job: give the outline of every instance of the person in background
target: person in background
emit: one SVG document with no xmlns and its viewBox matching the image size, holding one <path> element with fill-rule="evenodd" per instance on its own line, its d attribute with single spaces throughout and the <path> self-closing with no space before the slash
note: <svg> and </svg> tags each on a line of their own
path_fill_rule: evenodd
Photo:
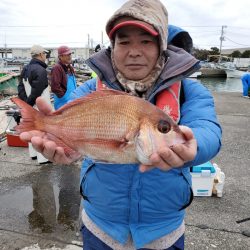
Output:
<svg viewBox="0 0 250 250">
<path fill-rule="evenodd" d="M 106 23 L 106 31 L 110 41 L 111 47 L 96 53 L 85 62 L 97 73 L 97 78 L 89 80 L 77 88 L 71 95 L 71 100 L 86 96 L 94 91 L 99 91 L 103 89 L 113 89 L 126 92 L 134 96 L 147 100 L 170 115 L 179 125 L 187 140 L 185 144 L 179 144 L 172 147 L 164 147 L 150 156 L 151 166 L 136 164 L 115 164 L 103 162 L 98 162 L 88 157 L 83 159 L 80 181 L 80 188 L 83 199 L 82 221 L 83 221 L 82 233 L 84 241 L 83 250 L 96 250 L 165 249 L 184 249 L 185 215 L 185 208 L 190 205 L 192 198 L 190 167 L 205 163 L 211 159 L 219 152 L 221 145 L 221 128 L 217 120 L 213 98 L 208 90 L 197 82 L 186 78 L 194 72 L 199 66 L 198 60 L 184 50 L 171 45 L 167 45 L 167 37 L 168 13 L 163 4 L 158 0 L 130 0 L 120 7 Z M 62 148 L 50 141 L 39 131 L 20 134 L 21 138 L 28 141 L 32 140 L 34 147 L 54 162 L 60 164 L 69 164 L 76 160 L 66 156 Z M 40 98 L 38 102 L 41 111 L 45 114 L 52 113 Z"/>
<path fill-rule="evenodd" d="M 41 96 L 45 99 L 47 103 L 51 104 L 50 99 L 50 94 L 48 84 L 48 80 L 46 68 L 47 68 L 46 60 L 49 51 L 45 50 L 42 46 L 38 45 L 33 45 L 31 48 L 31 56 L 32 58 L 28 65 L 24 66 L 20 76 L 20 80 L 18 86 L 18 97 L 27 103 L 31 106 L 35 106 L 36 99 Z M 30 142 L 29 144 L 29 154 L 32 159 L 37 159 L 39 163 L 47 163 L 48 161 L 43 155 L 34 150 Z"/>
<path fill-rule="evenodd" d="M 241 78 L 243 89 L 243 97 L 246 98 L 250 99 L 250 67 L 248 67 L 247 73 L 244 74 Z"/>
<path fill-rule="evenodd" d="M 95 54 L 96 53 L 105 48 L 105 46 L 100 44 L 97 44 L 94 50 Z M 97 76 L 97 75 L 92 69 L 91 78 L 96 78 Z"/>
<path fill-rule="evenodd" d="M 54 94 L 54 107 L 56 111 L 58 109 L 69 101 L 69 97 L 72 92 L 76 89 L 76 80 L 74 70 L 72 66 L 71 67 L 72 59 L 72 53 L 70 48 L 66 46 L 60 46 L 58 49 L 58 63 L 56 63 L 53 67 L 51 71 L 51 90 Z"/>
<path fill-rule="evenodd" d="M 193 42 L 191 37 L 188 32 L 179 27 L 172 25 L 169 24 L 168 27 L 168 35 L 167 39 L 168 45 L 173 45 L 175 46 L 183 49 L 189 53 L 192 53 L 193 46 Z"/>
</svg>

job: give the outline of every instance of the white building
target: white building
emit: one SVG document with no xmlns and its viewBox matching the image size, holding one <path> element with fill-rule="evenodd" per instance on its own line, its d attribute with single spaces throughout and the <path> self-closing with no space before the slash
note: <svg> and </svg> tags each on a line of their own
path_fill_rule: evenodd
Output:
<svg viewBox="0 0 250 250">
<path fill-rule="evenodd" d="M 31 58 L 30 49 L 31 48 L 11 48 L 12 52 L 12 58 L 24 58 L 29 59 Z M 87 59 L 89 56 L 89 49 L 87 48 L 71 48 L 71 49 L 73 53 L 73 58 L 78 58 Z M 57 58 L 57 48 L 53 47 L 47 47 L 44 49 L 52 51 L 51 52 L 51 57 L 53 58 Z"/>
</svg>

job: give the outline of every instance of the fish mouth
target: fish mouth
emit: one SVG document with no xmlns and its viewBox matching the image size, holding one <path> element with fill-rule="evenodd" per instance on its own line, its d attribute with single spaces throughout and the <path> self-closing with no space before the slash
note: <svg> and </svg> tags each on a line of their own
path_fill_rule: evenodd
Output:
<svg viewBox="0 0 250 250">
<path fill-rule="evenodd" d="M 147 133 L 147 144 L 144 139 L 143 141 L 140 131 L 138 134 L 135 139 L 136 149 L 137 156 L 139 161 L 143 164 L 148 165 L 152 164 L 151 163 L 149 159 L 155 149 L 154 145 L 153 141 L 154 142 L 152 131 L 148 130 Z M 146 151 L 145 149 L 148 147 L 148 148 Z"/>
</svg>

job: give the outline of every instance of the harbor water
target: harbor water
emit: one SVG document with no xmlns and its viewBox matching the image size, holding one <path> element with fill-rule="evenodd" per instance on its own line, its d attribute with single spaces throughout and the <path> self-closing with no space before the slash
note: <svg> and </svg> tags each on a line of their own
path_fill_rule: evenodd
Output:
<svg viewBox="0 0 250 250">
<path fill-rule="evenodd" d="M 220 92 L 242 92 L 242 86 L 241 79 L 239 78 L 200 78 L 196 80 L 201 83 L 205 86 L 211 91 Z"/>
<path fill-rule="evenodd" d="M 197 78 L 199 79 L 192 78 L 192 80 L 196 80 L 201 83 L 205 86 L 211 91 L 220 92 L 242 92 L 242 86 L 241 79 L 237 78 Z M 14 77 L 13 78 L 9 80 L 4 83 L 0 84 L 0 94 L 16 94 L 17 92 L 18 77 Z"/>
</svg>

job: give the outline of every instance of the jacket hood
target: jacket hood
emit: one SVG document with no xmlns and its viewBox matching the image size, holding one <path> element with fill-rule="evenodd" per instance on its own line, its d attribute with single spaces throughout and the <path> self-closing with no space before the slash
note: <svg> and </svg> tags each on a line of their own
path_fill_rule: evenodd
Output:
<svg viewBox="0 0 250 250">
<path fill-rule="evenodd" d="M 188 32 L 179 27 L 172 25 L 168 25 L 168 34 L 167 41 L 168 45 L 170 44 L 183 49 L 190 53 L 192 50 L 193 46 L 193 42 L 191 37 Z"/>
<path fill-rule="evenodd" d="M 153 26 L 159 34 L 160 47 L 160 51 L 165 51 L 167 48 L 167 39 L 168 33 L 167 29 L 168 21 L 168 13 L 164 5 L 158 0 L 129 0 L 116 11 L 111 17 L 108 21 L 106 25 L 106 33 L 108 34 L 114 26 L 115 22 L 122 17 L 130 17 L 147 23 Z"/>
<path fill-rule="evenodd" d="M 168 56 L 168 60 L 165 64 L 162 73 L 161 73 L 157 82 L 165 82 L 171 79 L 181 80 L 186 77 L 190 76 L 194 72 L 198 70 L 199 66 L 199 61 L 190 54 L 184 50 L 175 46 L 169 45 L 167 51 Z M 111 57 L 111 53 L 110 49 L 105 49 L 107 50 L 102 50 L 96 53 L 86 60 L 86 64 L 94 71 L 96 72 L 101 81 L 102 81 L 108 85 L 112 88 L 117 89 L 117 86 L 121 86 L 117 80 L 115 72 L 112 66 Z"/>
</svg>

